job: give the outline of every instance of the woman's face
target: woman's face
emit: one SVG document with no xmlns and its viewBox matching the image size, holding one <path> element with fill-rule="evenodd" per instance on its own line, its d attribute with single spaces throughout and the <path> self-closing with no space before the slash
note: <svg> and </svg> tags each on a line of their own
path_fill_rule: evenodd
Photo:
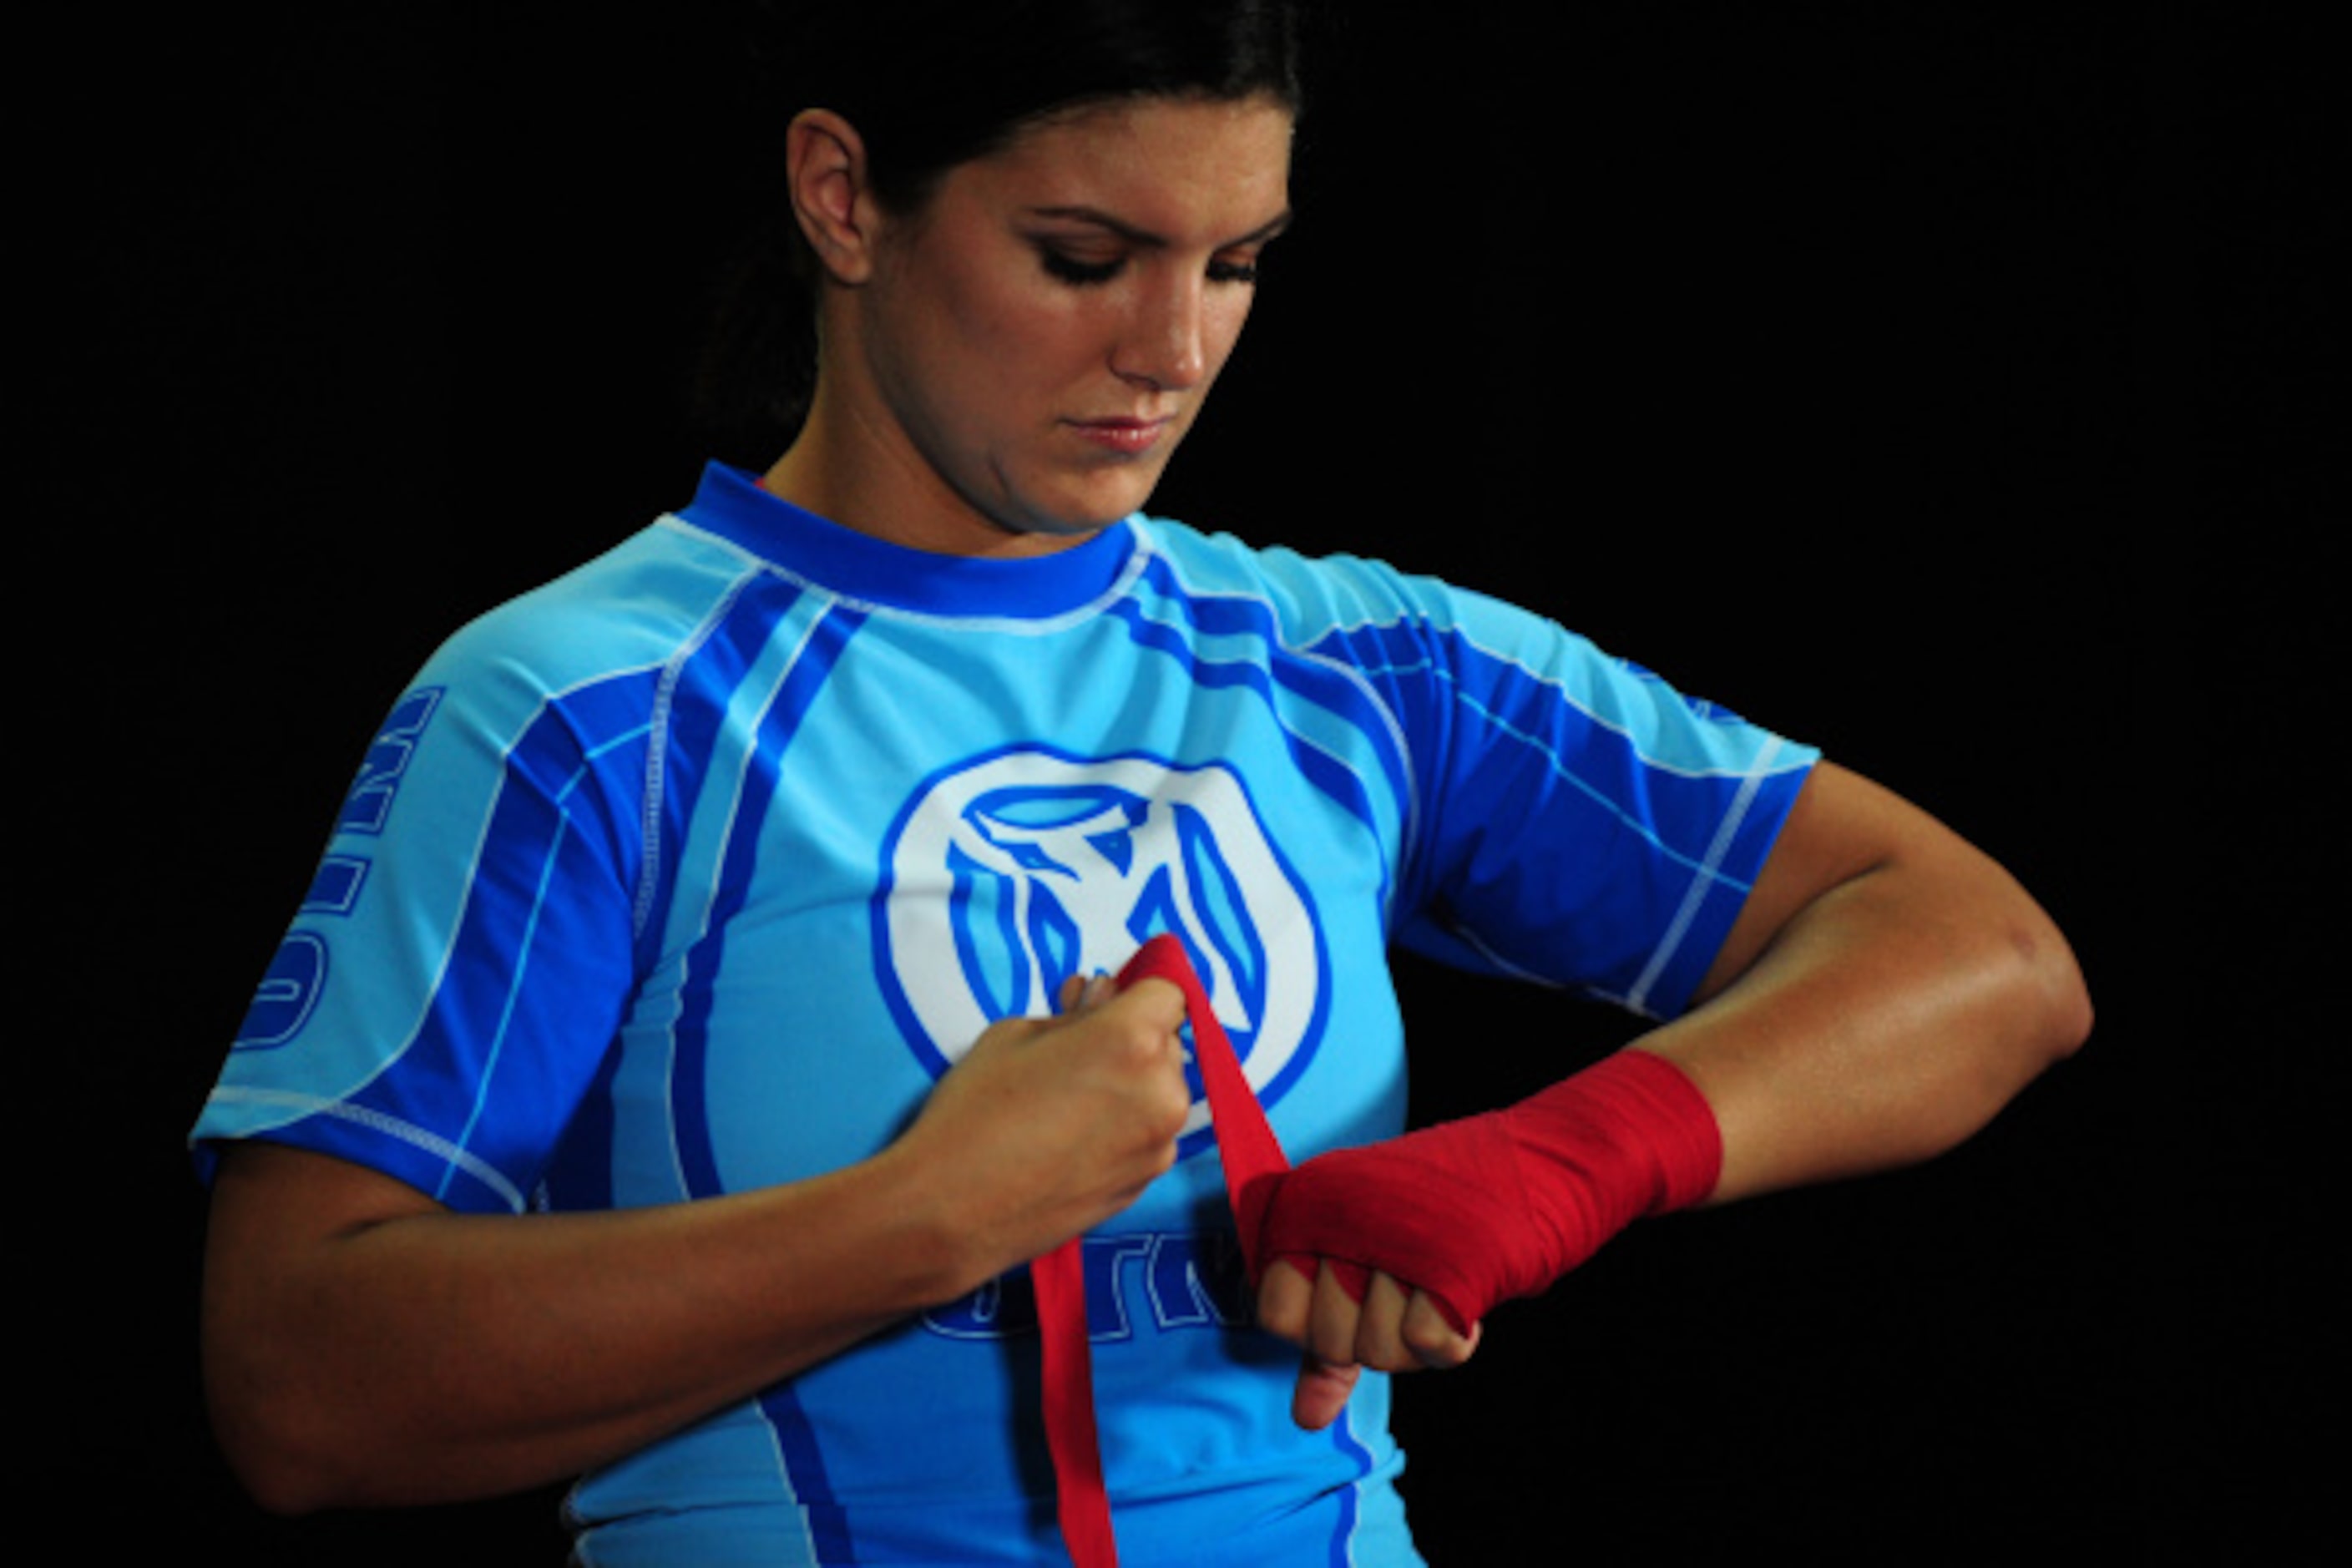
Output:
<svg viewBox="0 0 2352 1568">
<path fill-rule="evenodd" d="M 951 169 L 919 212 L 885 219 L 854 309 L 853 437 L 866 447 L 857 523 L 925 548 L 1028 553 L 1060 548 L 1141 508 L 1235 345 L 1252 303 L 1259 253 L 1287 222 L 1292 115 L 1276 101 L 1159 99 L 1093 107 L 1031 126 L 1001 152 Z"/>
</svg>

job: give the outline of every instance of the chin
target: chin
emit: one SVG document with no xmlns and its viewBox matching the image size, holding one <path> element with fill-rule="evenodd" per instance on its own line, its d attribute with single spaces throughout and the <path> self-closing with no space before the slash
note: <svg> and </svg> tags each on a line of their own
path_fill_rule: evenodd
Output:
<svg viewBox="0 0 2352 1568">
<path fill-rule="evenodd" d="M 1059 539 L 1072 543 L 1107 529 L 1144 510 L 1157 487 L 1158 472 L 1155 468 L 1149 482 L 1137 483 L 1131 476 L 1118 485 L 1089 484 L 1074 488 L 1074 492 L 1042 505 L 1034 504 L 1013 511 L 1018 521 L 1003 523 L 1013 531 Z"/>
</svg>

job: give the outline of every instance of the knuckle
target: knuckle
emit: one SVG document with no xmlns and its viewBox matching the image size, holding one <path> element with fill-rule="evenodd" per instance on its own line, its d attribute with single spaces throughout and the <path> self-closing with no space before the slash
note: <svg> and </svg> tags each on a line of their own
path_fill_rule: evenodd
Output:
<svg viewBox="0 0 2352 1568">
<path fill-rule="evenodd" d="M 1445 1325 L 1410 1321 L 1401 1330 L 1401 1340 L 1403 1347 L 1420 1364 L 1450 1360 L 1454 1338 Z"/>
<path fill-rule="evenodd" d="M 1165 979 L 1151 977 L 1138 982 L 1128 994 L 1134 998 L 1138 1013 L 1164 1032 L 1171 1032 L 1183 1021 L 1185 1011 L 1183 993 L 1174 984 Z"/>
<path fill-rule="evenodd" d="M 1171 1032 L 1160 1027 L 1147 1018 L 1129 1016 L 1119 1019 L 1109 1044 L 1125 1060 L 1146 1069 L 1155 1068 L 1171 1055 L 1173 1038 Z"/>
<path fill-rule="evenodd" d="M 1314 1324 L 1309 1336 L 1309 1348 L 1318 1359 L 1334 1366 L 1356 1365 L 1357 1350 L 1354 1333 L 1346 1328 L 1325 1322 Z"/>
<path fill-rule="evenodd" d="M 1314 1306 L 1310 1312 L 1308 1340 L 1309 1347 L 1318 1358 L 1336 1366 L 1357 1364 L 1361 1330 L 1360 1314 L 1353 1303 L 1318 1288 Z"/>
<path fill-rule="evenodd" d="M 1433 1308 L 1426 1314 L 1415 1313 L 1405 1324 L 1402 1332 L 1403 1342 L 1421 1365 L 1448 1367 L 1459 1365 L 1467 1360 L 1469 1345 Z"/>
<path fill-rule="evenodd" d="M 1276 1258 L 1265 1268 L 1257 1294 L 1257 1318 L 1261 1326 L 1279 1337 L 1303 1345 L 1306 1334 L 1310 1288 L 1297 1268 L 1288 1258 Z"/>
</svg>

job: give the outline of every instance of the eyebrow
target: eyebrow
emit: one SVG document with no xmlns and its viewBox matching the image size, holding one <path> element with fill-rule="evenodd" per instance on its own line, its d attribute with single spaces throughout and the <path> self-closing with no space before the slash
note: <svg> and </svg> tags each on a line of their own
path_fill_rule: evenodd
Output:
<svg viewBox="0 0 2352 1568">
<path fill-rule="evenodd" d="M 1099 209 L 1082 205 L 1032 208 L 1032 216 L 1051 220 L 1081 222 L 1102 227 L 1129 243 L 1148 248 L 1165 248 L 1171 243 L 1161 236 L 1136 226 Z M 1250 233 L 1222 242 L 1215 249 L 1266 243 L 1290 228 L 1296 214 L 1287 209 L 1273 219 Z"/>
</svg>

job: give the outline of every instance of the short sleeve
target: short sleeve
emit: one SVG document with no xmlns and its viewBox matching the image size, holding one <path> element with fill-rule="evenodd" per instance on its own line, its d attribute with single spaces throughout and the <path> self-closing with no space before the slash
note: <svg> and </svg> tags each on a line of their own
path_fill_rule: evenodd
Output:
<svg viewBox="0 0 2352 1568">
<path fill-rule="evenodd" d="M 1416 897 L 1398 936 L 1411 949 L 1457 965 L 1528 976 L 1582 991 L 1653 1016 L 1669 1016 L 1686 1006 L 1759 873 L 1818 752 L 1698 699 L 1549 621 L 1483 595 L 1412 579 L 1404 586 L 1417 611 L 1391 626 L 1381 659 L 1421 775 L 1423 824 L 1410 868 Z"/>
<path fill-rule="evenodd" d="M 495 636 L 461 634 L 393 710 L 357 773 L 311 886 L 263 979 L 193 1135 L 200 1171 L 208 1173 L 218 1142 L 257 1137 L 339 1156 L 381 1170 L 462 1211 L 520 1210 L 597 1070 L 634 985 L 633 892 L 646 758 L 646 678 L 614 677 L 553 694 Z"/>
</svg>

